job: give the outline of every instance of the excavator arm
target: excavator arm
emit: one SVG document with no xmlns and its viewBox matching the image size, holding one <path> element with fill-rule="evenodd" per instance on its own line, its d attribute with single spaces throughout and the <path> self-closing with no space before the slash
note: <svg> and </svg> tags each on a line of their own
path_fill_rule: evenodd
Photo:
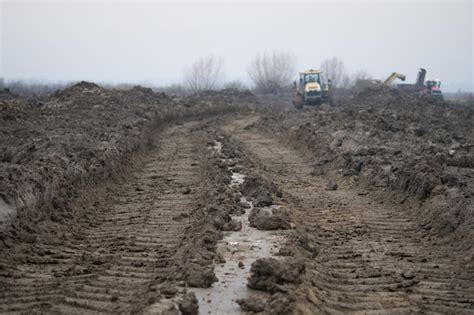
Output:
<svg viewBox="0 0 474 315">
<path fill-rule="evenodd" d="M 398 78 L 399 79 L 402 81 L 405 81 L 406 77 L 406 76 L 402 74 L 397 72 L 393 72 L 384 82 L 384 85 L 390 85 L 394 80 Z"/>
</svg>

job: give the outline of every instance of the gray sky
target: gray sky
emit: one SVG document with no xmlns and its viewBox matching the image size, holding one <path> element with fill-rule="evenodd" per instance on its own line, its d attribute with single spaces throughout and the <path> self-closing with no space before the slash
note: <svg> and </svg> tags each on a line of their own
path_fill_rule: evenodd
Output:
<svg viewBox="0 0 474 315">
<path fill-rule="evenodd" d="M 473 91 L 473 1 L 361 2 L 257 2 L 208 2 L 174 3 L 168 2 L 32 2 L 0 0 L 1 27 L 0 76 L 9 79 L 85 80 L 105 82 L 125 82 L 165 84 L 181 81 L 183 69 L 198 58 L 212 54 L 223 59 L 227 79 L 247 79 L 246 68 L 258 52 L 289 51 L 297 57 L 299 69 L 316 68 L 324 58 L 339 56 L 350 71 L 365 70 L 376 78 L 384 78 L 395 70 L 407 74 L 407 82 L 414 81 L 419 67 L 426 67 L 429 79 L 441 78 L 445 90 L 461 89 Z"/>
</svg>

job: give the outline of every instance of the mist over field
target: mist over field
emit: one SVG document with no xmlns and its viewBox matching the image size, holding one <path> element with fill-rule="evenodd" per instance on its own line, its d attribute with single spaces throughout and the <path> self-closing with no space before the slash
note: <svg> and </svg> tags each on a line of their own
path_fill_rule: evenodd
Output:
<svg viewBox="0 0 474 315">
<path fill-rule="evenodd" d="M 473 91 L 473 1 L 359 2 L 260 2 L 254 3 L 224 2 L 82 2 L 10 1 L 1 1 L 0 76 L 9 81 L 20 80 L 45 80 L 49 82 L 85 80 L 104 83 L 136 83 L 159 86 L 181 83 L 186 79 L 185 69 L 201 58 L 212 56 L 222 61 L 223 80 L 229 82 L 238 80 L 247 85 L 251 83 L 247 71 L 252 61 L 259 54 L 278 52 L 289 53 L 294 56 L 297 70 L 318 68 L 323 60 L 336 56 L 343 61 L 349 75 L 362 70 L 373 78 L 384 79 L 393 71 L 404 73 L 408 82 L 414 82 L 419 67 L 427 68 L 429 78 L 442 80 L 444 91 Z"/>
</svg>

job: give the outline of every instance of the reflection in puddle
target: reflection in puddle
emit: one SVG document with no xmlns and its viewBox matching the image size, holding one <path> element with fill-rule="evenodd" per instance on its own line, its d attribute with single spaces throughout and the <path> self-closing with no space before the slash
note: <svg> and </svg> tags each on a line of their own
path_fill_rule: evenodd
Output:
<svg viewBox="0 0 474 315">
<path fill-rule="evenodd" d="M 232 174 L 232 180 L 229 186 L 232 187 L 237 187 L 244 183 L 245 177 L 246 176 L 240 173 L 234 172 Z"/>
</svg>

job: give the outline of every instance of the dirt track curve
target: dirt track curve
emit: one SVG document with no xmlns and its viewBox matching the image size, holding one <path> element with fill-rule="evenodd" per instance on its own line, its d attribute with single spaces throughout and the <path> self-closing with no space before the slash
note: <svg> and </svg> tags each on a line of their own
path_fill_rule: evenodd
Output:
<svg viewBox="0 0 474 315">
<path fill-rule="evenodd" d="M 223 146 L 236 145 L 232 149 L 241 153 L 242 174 L 254 173 L 275 184 L 284 196 L 277 202 L 291 211 L 292 231 L 296 236 L 301 230 L 318 244 L 318 255 L 303 258 L 306 269 L 302 280 L 290 294 L 301 313 L 374 313 L 406 314 L 421 313 L 471 314 L 474 310 L 474 263 L 466 263 L 465 258 L 450 254 L 449 246 L 423 242 L 421 233 L 408 214 L 390 203 L 374 200 L 362 190 L 355 189 L 348 183 L 342 181 L 336 191 L 325 191 L 326 179 L 311 175 L 310 158 L 277 136 L 264 133 L 251 126 L 258 118 L 255 114 L 231 118 L 177 124 L 159 132 L 154 149 L 142 157 L 127 180 L 110 185 L 103 197 L 95 201 L 70 231 L 66 230 L 63 238 L 38 235 L 35 240 L 6 242 L 0 261 L 0 313 L 7 313 L 153 313 L 160 314 L 162 309 L 149 299 L 155 283 L 168 281 L 173 277 L 175 256 L 189 226 L 194 225 L 192 213 L 198 204 L 200 184 L 204 181 L 202 167 L 205 157 L 200 150 L 210 143 L 192 135 L 196 126 L 219 132 L 229 138 Z M 212 314 L 212 300 L 198 303 L 209 303 Z M 185 284 L 179 283 L 185 292 Z"/>
</svg>

